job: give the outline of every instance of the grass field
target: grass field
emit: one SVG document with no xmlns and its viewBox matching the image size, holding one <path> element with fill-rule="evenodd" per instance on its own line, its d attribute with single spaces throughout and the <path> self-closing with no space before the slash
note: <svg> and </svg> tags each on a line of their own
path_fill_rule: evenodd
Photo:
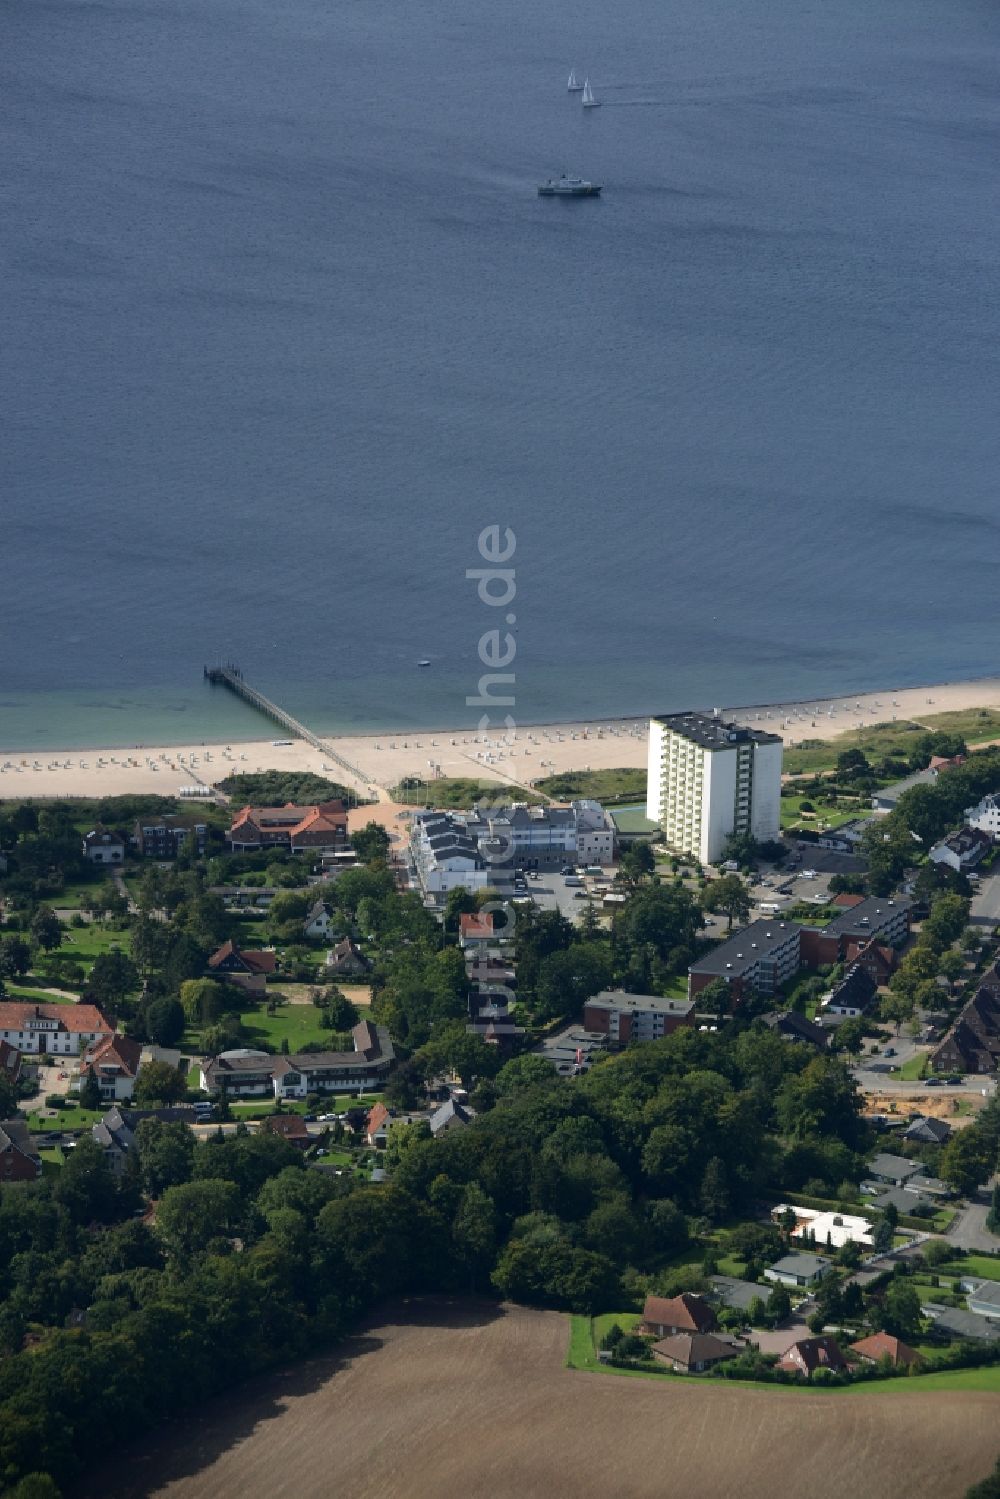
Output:
<svg viewBox="0 0 1000 1499">
<path fill-rule="evenodd" d="M 294 1053 L 310 1042 L 330 1043 L 332 1033 L 321 1026 L 321 1012 L 313 1005 L 289 1005 L 280 1006 L 272 1016 L 262 1009 L 243 1012 L 240 1018 L 249 1038 L 247 1044 L 265 1041 L 277 1051 L 286 1039 L 290 1050 Z"/>
<path fill-rule="evenodd" d="M 426 806 L 443 809 L 469 809 L 476 802 L 509 802 L 513 799 L 540 803 L 545 799 L 511 783 L 460 777 L 443 777 L 432 781 L 394 787 L 391 793 L 395 801 L 411 807 Z"/>
<path fill-rule="evenodd" d="M 564 801 L 587 798 L 605 802 L 613 802 L 618 800 L 645 799 L 647 787 L 647 773 L 645 769 L 629 768 L 612 768 L 603 770 L 566 772 L 544 778 L 536 782 L 537 788 L 557 800 Z"/>
<path fill-rule="evenodd" d="M 861 748 L 872 762 L 890 755 L 907 756 L 926 729 L 961 734 L 970 745 L 1000 738 L 1000 712 L 992 709 L 973 709 L 929 715 L 921 719 L 919 724 L 909 721 L 896 723 L 888 722 L 867 728 L 849 730 L 805 747 L 791 747 L 784 750 L 783 771 L 792 774 L 821 771 L 835 768 L 838 754 L 850 748 Z"/>
<path fill-rule="evenodd" d="M 936 1268 L 937 1274 L 954 1278 L 965 1277 L 979 1277 L 985 1280 L 1000 1281 L 1000 1258 L 991 1258 L 985 1255 L 970 1254 L 964 1258 Z M 1000 1248 L 1000 1239 L 997 1246 Z"/>
</svg>

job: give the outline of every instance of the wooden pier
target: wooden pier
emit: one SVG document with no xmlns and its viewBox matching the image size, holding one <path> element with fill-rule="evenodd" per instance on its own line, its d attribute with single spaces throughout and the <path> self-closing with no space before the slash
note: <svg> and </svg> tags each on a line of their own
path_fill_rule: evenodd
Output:
<svg viewBox="0 0 1000 1499">
<path fill-rule="evenodd" d="M 204 678 L 213 685 L 224 686 L 257 710 L 279 725 L 291 735 L 307 742 L 366 787 L 379 784 L 372 777 L 347 760 L 306 726 L 247 682 L 240 668 L 234 663 L 216 667 L 203 667 Z"/>
</svg>

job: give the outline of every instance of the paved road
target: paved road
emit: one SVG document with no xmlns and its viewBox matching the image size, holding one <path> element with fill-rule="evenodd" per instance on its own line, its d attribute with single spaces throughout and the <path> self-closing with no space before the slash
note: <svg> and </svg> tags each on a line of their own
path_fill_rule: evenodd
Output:
<svg viewBox="0 0 1000 1499">
<path fill-rule="evenodd" d="M 990 1189 L 983 1188 L 977 1194 L 976 1199 L 960 1210 L 944 1238 L 957 1246 L 972 1251 L 1000 1251 L 1000 1237 L 985 1229 L 985 1221 L 990 1205 Z"/>
<path fill-rule="evenodd" d="M 996 1091 L 996 1083 L 988 1077 L 967 1077 L 961 1085 L 940 1087 L 928 1089 L 922 1081 L 903 1081 L 889 1074 L 876 1073 L 865 1067 L 855 1071 L 854 1076 L 860 1088 L 867 1093 L 879 1092 L 889 1094 L 893 1093 L 918 1095 L 926 1092 L 928 1098 L 943 1098 L 959 1096 L 982 1095 L 990 1096 Z"/>
<path fill-rule="evenodd" d="M 969 923 L 991 927 L 1000 924 L 1000 874 L 984 875 L 972 899 Z"/>
</svg>

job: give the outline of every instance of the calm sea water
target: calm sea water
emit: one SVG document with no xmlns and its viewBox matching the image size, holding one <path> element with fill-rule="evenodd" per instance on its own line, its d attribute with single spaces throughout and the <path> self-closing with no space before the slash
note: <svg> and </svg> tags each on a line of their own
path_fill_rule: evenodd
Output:
<svg viewBox="0 0 1000 1499">
<path fill-rule="evenodd" d="M 480 529 L 496 521 L 517 533 L 516 716 L 537 719 L 809 695 L 989 673 L 997 668 L 1000 422 L 997 159 L 1000 142 L 1000 14 L 988 0 L 760 0 L 754 7 L 732 0 L 517 0 L 37 0 L 5 7 L 0 148 L 5 165 L 0 237 L 4 269 L 0 745 L 29 747 L 257 733 L 258 720 L 201 683 L 202 662 L 234 656 L 261 686 L 325 729 L 464 723 L 478 671 L 476 640 L 495 620 L 466 580 Z M 540 201 L 536 182 L 563 167 L 606 183 L 600 202 Z M 604 108 L 585 114 L 564 88 L 569 66 L 590 74 Z"/>
</svg>

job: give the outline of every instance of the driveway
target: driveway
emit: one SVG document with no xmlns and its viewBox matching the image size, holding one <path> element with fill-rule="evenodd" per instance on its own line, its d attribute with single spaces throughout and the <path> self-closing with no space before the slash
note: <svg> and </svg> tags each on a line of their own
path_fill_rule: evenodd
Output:
<svg viewBox="0 0 1000 1499">
<path fill-rule="evenodd" d="M 57 1065 L 39 1064 L 38 1070 L 39 1091 L 34 1097 L 20 1102 L 18 1107 L 22 1113 L 29 1114 L 45 1109 L 45 1100 L 47 1095 L 54 1094 L 64 1095 L 68 1094 L 75 1070 L 66 1063 L 75 1062 L 75 1058 L 69 1058 Z M 65 1077 L 60 1077 L 60 1073 L 65 1073 Z"/>
</svg>

